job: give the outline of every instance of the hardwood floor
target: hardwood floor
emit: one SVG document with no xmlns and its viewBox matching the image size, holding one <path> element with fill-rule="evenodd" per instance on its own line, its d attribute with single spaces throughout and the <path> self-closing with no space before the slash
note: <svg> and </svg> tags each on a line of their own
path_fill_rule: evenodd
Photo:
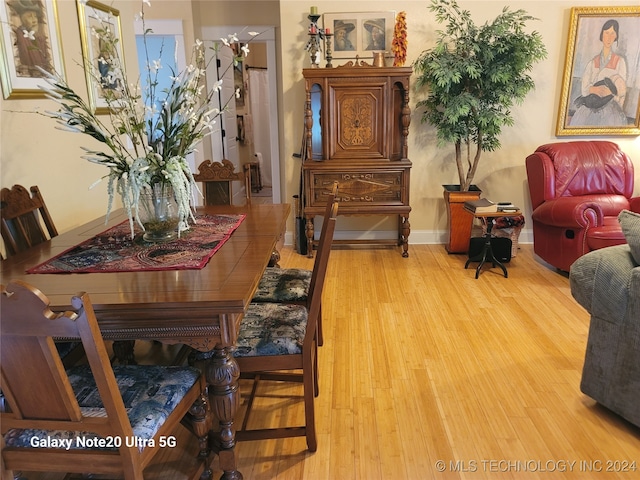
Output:
<svg viewBox="0 0 640 480">
<path fill-rule="evenodd" d="M 518 256 L 508 265 L 509 279 L 504 278 L 499 269 L 485 269 L 476 281 L 474 268 L 464 269 L 465 255 L 448 255 L 442 245 L 410 245 L 410 258 L 403 259 L 396 249 L 336 249 L 332 251 L 323 304 L 325 344 L 319 349 L 320 393 L 316 405 L 319 451 L 308 454 L 304 438 L 239 443 L 239 469 L 247 480 L 266 479 L 501 479 L 533 480 L 568 479 L 631 479 L 640 477 L 640 431 L 580 393 L 579 385 L 590 316 L 571 297 L 567 277 L 535 261 L 531 245 L 522 245 Z M 255 426 L 303 420 L 301 387 L 271 385 L 252 412 Z M 166 464 L 147 471 L 145 479 L 182 480 L 185 462 L 192 457 L 183 450 L 194 445 L 182 436 L 174 450 L 167 452 Z M 281 266 L 311 268 L 313 262 L 287 248 L 282 251 Z M 61 477 L 25 474 L 29 480 L 56 480 Z M 628 462 L 636 461 L 636 472 L 618 472 Z"/>
</svg>

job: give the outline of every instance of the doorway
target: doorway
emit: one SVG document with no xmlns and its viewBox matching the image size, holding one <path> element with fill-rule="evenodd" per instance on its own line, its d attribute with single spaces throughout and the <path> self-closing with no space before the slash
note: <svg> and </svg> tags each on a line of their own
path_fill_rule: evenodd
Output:
<svg viewBox="0 0 640 480">
<path fill-rule="evenodd" d="M 276 67 L 275 27 L 253 26 L 238 28 L 237 27 L 202 27 L 202 37 L 205 42 L 215 42 L 222 38 L 227 38 L 229 34 L 236 34 L 240 43 L 250 43 L 249 48 L 257 53 L 262 51 L 259 56 L 261 65 L 250 65 L 245 60 L 240 71 L 241 85 L 241 103 L 230 102 L 229 107 L 223 116 L 220 127 L 210 137 L 212 151 L 221 158 L 227 158 L 233 162 L 237 169 L 242 169 L 244 164 L 257 162 L 260 166 L 261 182 L 265 191 L 270 188 L 270 197 L 261 199 L 281 204 L 280 157 L 278 127 Z M 208 82 L 215 82 L 219 80 L 218 75 L 224 73 L 221 103 L 224 104 L 234 93 L 235 88 L 228 89 L 237 84 L 237 69 L 222 66 L 215 72 L 207 71 Z M 227 47 L 228 52 L 224 53 L 221 46 L 220 58 L 222 64 L 232 61 L 233 52 Z M 260 32 L 259 36 L 253 37 L 247 32 Z M 237 151 L 237 159 L 221 156 L 228 155 L 235 156 Z"/>
</svg>

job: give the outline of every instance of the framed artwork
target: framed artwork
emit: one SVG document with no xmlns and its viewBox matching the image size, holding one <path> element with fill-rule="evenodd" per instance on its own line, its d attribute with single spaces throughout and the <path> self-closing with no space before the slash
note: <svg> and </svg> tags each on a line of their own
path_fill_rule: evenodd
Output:
<svg viewBox="0 0 640 480">
<path fill-rule="evenodd" d="M 332 42 L 333 58 L 373 58 L 373 52 L 390 52 L 395 24 L 395 11 L 385 12 L 332 13 L 323 14 L 323 23 L 325 30 L 329 28 L 332 34 Z"/>
<path fill-rule="evenodd" d="M 96 113 L 101 114 L 108 113 L 110 108 L 118 99 L 107 101 L 107 95 L 117 95 L 117 81 L 110 72 L 115 61 L 124 69 L 124 53 L 121 38 L 122 33 L 119 10 L 92 0 L 77 0 L 77 5 L 79 20 L 83 59 L 88 91 L 89 103 Z M 117 40 L 116 51 L 109 51 L 113 49 L 99 38 L 100 37 L 93 32 L 107 28 Z"/>
<path fill-rule="evenodd" d="M 0 76 L 4 99 L 45 97 L 44 92 L 38 87 L 46 85 L 39 67 L 50 73 L 56 72 L 64 77 L 64 63 L 61 45 L 59 22 L 55 0 L 1 0 L 0 9 Z"/>
<path fill-rule="evenodd" d="M 640 6 L 621 7 L 575 7 L 571 9 L 571 15 L 561 96 L 557 124 L 556 135 L 640 135 Z"/>
</svg>

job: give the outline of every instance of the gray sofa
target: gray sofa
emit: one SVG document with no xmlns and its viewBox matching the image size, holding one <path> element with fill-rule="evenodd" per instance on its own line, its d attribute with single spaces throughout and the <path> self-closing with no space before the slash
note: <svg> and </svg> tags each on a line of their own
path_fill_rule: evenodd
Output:
<svg viewBox="0 0 640 480">
<path fill-rule="evenodd" d="M 624 210 L 618 218 L 628 243 L 593 251 L 581 257 L 572 264 L 570 271 L 570 284 L 572 296 L 591 314 L 589 331 L 581 384 L 582 392 L 635 425 L 640 426 L 640 214 Z"/>
</svg>

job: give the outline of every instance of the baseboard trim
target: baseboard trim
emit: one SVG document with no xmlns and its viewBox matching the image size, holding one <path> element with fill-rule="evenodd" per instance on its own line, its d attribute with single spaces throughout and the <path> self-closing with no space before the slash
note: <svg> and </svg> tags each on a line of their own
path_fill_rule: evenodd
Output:
<svg viewBox="0 0 640 480">
<path fill-rule="evenodd" d="M 333 239 L 342 241 L 347 240 L 391 240 L 395 239 L 397 235 L 395 231 L 348 231 L 336 231 Z M 409 244 L 446 244 L 447 240 L 447 231 L 431 230 L 412 230 L 409 237 Z M 533 234 L 532 229 L 523 229 L 520 234 L 519 239 L 519 244 L 533 244 Z M 290 246 L 294 245 L 292 232 L 286 232 L 285 237 L 285 245 Z"/>
</svg>

